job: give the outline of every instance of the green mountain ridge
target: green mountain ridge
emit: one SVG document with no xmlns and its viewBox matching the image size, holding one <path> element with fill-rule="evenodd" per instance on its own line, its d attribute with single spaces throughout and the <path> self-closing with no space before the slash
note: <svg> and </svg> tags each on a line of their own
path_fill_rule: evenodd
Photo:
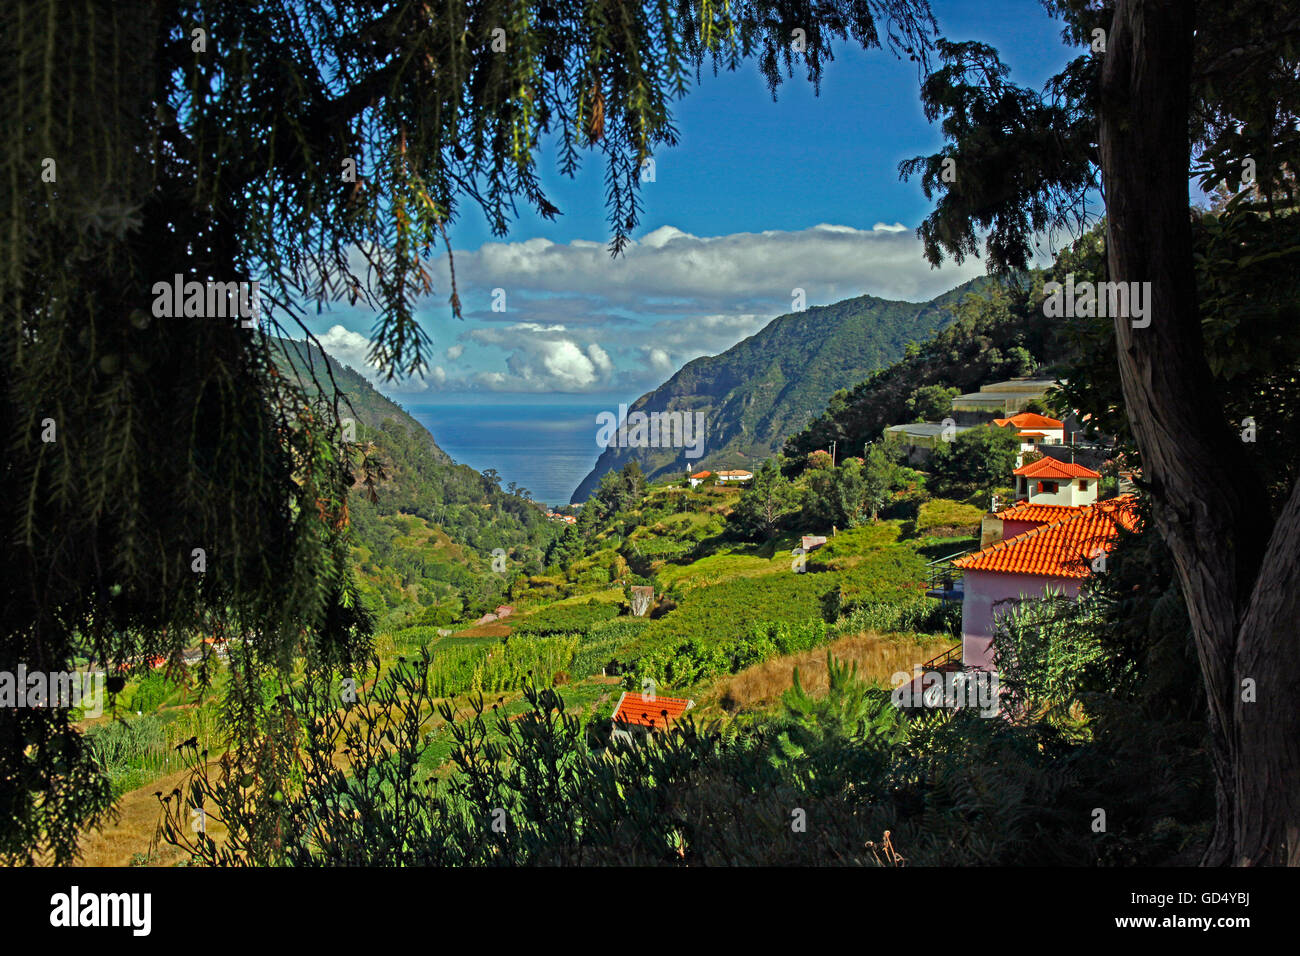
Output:
<svg viewBox="0 0 1300 956">
<path fill-rule="evenodd" d="M 824 412 L 830 396 L 900 359 L 908 343 L 926 339 L 952 321 L 954 305 L 965 295 L 994 281 L 980 276 L 923 303 L 897 301 L 866 295 L 777 317 L 754 334 L 721 353 L 692 360 L 657 389 L 639 398 L 628 410 L 649 413 L 669 411 L 705 412 L 705 453 L 697 459 L 686 458 L 686 448 L 607 448 L 570 498 L 575 503 L 587 500 L 603 476 L 635 459 L 650 479 L 687 469 L 748 467 L 778 452 L 787 438 Z"/>
<path fill-rule="evenodd" d="M 1051 378 L 1082 355 L 1082 346 L 1058 323 L 1044 322 L 1039 306 L 1043 273 L 1030 273 L 1007 285 L 990 285 L 953 306 L 954 318 L 930 338 L 912 347 L 898 360 L 850 387 L 833 393 L 822 412 L 808 421 L 802 430 L 790 436 L 782 452 L 793 460 L 837 442 L 840 448 L 858 448 L 881 439 L 884 428 L 917 419 L 908 406 L 909 397 L 919 388 L 933 386 L 956 389 L 959 393 L 972 392 L 991 382 L 1028 375 Z M 1068 402 L 1057 412 L 1065 415 Z"/>
<path fill-rule="evenodd" d="M 307 342 L 280 339 L 279 344 L 289 370 L 311 391 L 330 390 L 330 376 L 340 391 L 339 416 L 355 419 L 358 444 L 374 443 L 375 455 L 385 474 L 376 484 L 377 501 L 370 501 L 359 481 L 348 498 L 356 565 L 362 592 L 379 610 L 403 614 L 428 623 L 446 624 L 477 616 L 503 600 L 511 578 L 520 571 L 540 571 L 540 558 L 555 529 L 539 506 L 526 497 L 501 491 L 498 480 L 454 461 L 438 444 L 430 432 L 396 403 L 379 393 L 363 375 Z M 493 557 L 497 548 L 505 552 L 504 565 Z"/>
<path fill-rule="evenodd" d="M 436 463 L 448 465 L 454 464 L 451 456 L 438 446 L 432 434 L 397 403 L 383 395 L 357 370 L 340 362 L 311 342 L 279 338 L 276 344 L 283 353 L 292 369 L 310 390 L 315 390 L 311 375 L 325 388 L 329 387 L 331 377 L 349 403 L 357 421 L 370 428 L 379 429 L 384 421 L 391 419 L 416 432 L 417 439 L 427 450 Z M 345 418 L 350 414 L 346 407 L 340 407 L 340 415 Z"/>
</svg>

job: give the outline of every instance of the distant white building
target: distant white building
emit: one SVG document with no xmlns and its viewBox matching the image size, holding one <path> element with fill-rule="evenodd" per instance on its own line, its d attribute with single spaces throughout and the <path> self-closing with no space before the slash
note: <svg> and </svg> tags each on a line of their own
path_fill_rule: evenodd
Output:
<svg viewBox="0 0 1300 956">
<path fill-rule="evenodd" d="M 921 422 L 889 426 L 882 432 L 884 443 L 909 446 L 910 449 L 924 449 L 933 450 L 942 439 L 946 427 L 952 437 L 973 427 L 951 424 Z"/>
<path fill-rule="evenodd" d="M 749 481 L 753 479 L 753 473 L 743 470 L 728 470 L 717 472 L 717 479 L 719 483 L 741 483 Z"/>
<path fill-rule="evenodd" d="M 1054 379 L 1014 379 L 981 386 L 979 391 L 956 396 L 952 401 L 953 413 L 969 413 L 1008 416 L 1023 411 L 1031 401 L 1042 399 L 1056 384 Z"/>
<path fill-rule="evenodd" d="M 1059 445 L 1064 443 L 1064 422 L 1037 413 L 1023 412 L 1007 418 L 996 418 L 992 421 L 995 426 L 1013 431 L 1021 441 L 1021 452 L 1034 450 L 1036 445 L 1045 444 Z"/>
</svg>

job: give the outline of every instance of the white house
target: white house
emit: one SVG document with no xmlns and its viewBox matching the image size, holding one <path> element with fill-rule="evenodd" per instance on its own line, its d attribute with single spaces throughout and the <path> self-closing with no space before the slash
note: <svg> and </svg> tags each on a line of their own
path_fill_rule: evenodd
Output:
<svg viewBox="0 0 1300 956">
<path fill-rule="evenodd" d="M 1044 457 L 1014 470 L 1016 499 L 1038 505 L 1084 506 L 1094 504 L 1097 500 L 1101 474 L 1079 464 L 1063 462 L 1049 457 Z"/>
<path fill-rule="evenodd" d="M 749 481 L 753 479 L 753 473 L 743 470 L 725 470 L 717 472 L 717 477 L 718 483 L 741 483 Z"/>
<path fill-rule="evenodd" d="M 711 476 L 712 472 L 707 470 L 703 470 L 694 474 L 689 475 L 688 480 L 691 488 L 695 488 Z"/>
<path fill-rule="evenodd" d="M 1017 527 L 1012 535 L 954 561 L 952 566 L 963 571 L 962 640 L 962 664 L 966 669 L 991 670 L 994 666 L 993 645 L 998 619 L 1024 600 L 1043 597 L 1049 590 L 1074 599 L 1094 570 L 1097 557 L 1112 550 L 1122 530 L 1136 531 L 1138 520 L 1135 496 L 1122 496 L 1085 507 L 1045 508 L 1031 504 L 1011 509 L 1006 516 L 1015 515 Z"/>
<path fill-rule="evenodd" d="M 1064 422 L 1039 414 L 1028 412 L 1022 412 L 1010 417 L 993 419 L 993 424 L 998 427 L 1012 429 L 1022 441 L 1022 450 L 1032 450 L 1035 444 L 1064 444 Z"/>
</svg>

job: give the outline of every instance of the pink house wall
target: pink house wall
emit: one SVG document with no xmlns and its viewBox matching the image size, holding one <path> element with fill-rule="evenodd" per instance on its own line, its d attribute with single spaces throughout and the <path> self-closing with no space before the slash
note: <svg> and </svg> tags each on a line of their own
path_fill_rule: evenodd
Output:
<svg viewBox="0 0 1300 956">
<path fill-rule="evenodd" d="M 962 620 L 963 665 L 983 670 L 992 670 L 992 646 L 996 618 L 1010 610 L 1014 605 L 1006 602 L 1042 597 L 1048 588 L 1072 598 L 1078 595 L 1081 582 L 1075 579 L 1023 574 L 972 570 L 964 572 L 964 590 Z"/>
</svg>

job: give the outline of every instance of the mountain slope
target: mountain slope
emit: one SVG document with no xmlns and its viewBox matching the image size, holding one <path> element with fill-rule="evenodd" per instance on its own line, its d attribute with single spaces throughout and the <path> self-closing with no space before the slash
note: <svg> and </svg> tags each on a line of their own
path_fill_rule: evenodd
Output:
<svg viewBox="0 0 1300 956">
<path fill-rule="evenodd" d="M 343 364 L 314 345 L 304 340 L 277 339 L 276 344 L 286 357 L 287 363 L 311 392 L 315 392 L 312 375 L 328 390 L 331 376 L 352 407 L 351 414 L 345 407 L 340 409 L 341 418 L 354 417 L 357 422 L 372 429 L 378 429 L 385 420 L 393 420 L 407 430 L 413 431 L 415 440 L 427 450 L 432 460 L 438 464 L 451 465 L 453 460 L 436 442 L 427 429 L 411 416 L 399 405 L 377 391 L 364 376 L 351 367 Z"/>
<path fill-rule="evenodd" d="M 955 318 L 938 333 L 894 363 L 847 389 L 833 394 L 825 409 L 787 442 L 783 453 L 795 459 L 836 441 L 843 448 L 860 448 L 866 442 L 878 440 L 885 427 L 914 420 L 906 401 L 917 388 L 936 385 L 970 393 L 988 382 L 1030 374 L 1052 378 L 1063 363 L 1078 355 L 1079 346 L 1072 342 L 1060 323 L 1045 322 L 1030 292 L 1032 281 L 1004 286 L 990 286 L 955 307 Z"/>
<path fill-rule="evenodd" d="M 965 294 L 990 282 L 982 276 L 924 303 L 893 301 L 867 295 L 778 317 L 754 335 L 718 355 L 693 359 L 661 386 L 640 398 L 630 408 L 630 412 L 688 411 L 705 413 L 706 439 L 702 458 L 688 459 L 683 448 L 606 448 L 570 500 L 582 502 L 594 491 L 603 475 L 635 458 L 650 478 L 688 469 L 743 467 L 777 453 L 786 438 L 825 410 L 828 399 L 838 390 L 853 385 L 901 357 L 908 342 L 925 339 L 952 320 L 951 308 Z"/>
<path fill-rule="evenodd" d="M 497 482 L 450 458 L 425 427 L 394 402 L 382 395 L 359 373 L 306 342 L 278 340 L 287 370 L 296 372 L 309 391 L 316 391 L 308 370 L 328 393 L 331 374 L 341 393 L 340 417 L 356 419 L 357 442 L 373 442 L 386 476 L 376 484 L 377 502 L 369 501 L 359 484 L 353 487 L 348 506 L 354 535 L 356 564 L 363 593 L 390 611 L 413 607 L 418 620 L 443 624 L 476 616 L 500 603 L 511 576 L 521 570 L 540 570 L 540 556 L 555 530 L 540 507 L 526 498 L 501 491 Z M 494 549 L 506 551 L 504 566 L 493 562 Z"/>
</svg>

